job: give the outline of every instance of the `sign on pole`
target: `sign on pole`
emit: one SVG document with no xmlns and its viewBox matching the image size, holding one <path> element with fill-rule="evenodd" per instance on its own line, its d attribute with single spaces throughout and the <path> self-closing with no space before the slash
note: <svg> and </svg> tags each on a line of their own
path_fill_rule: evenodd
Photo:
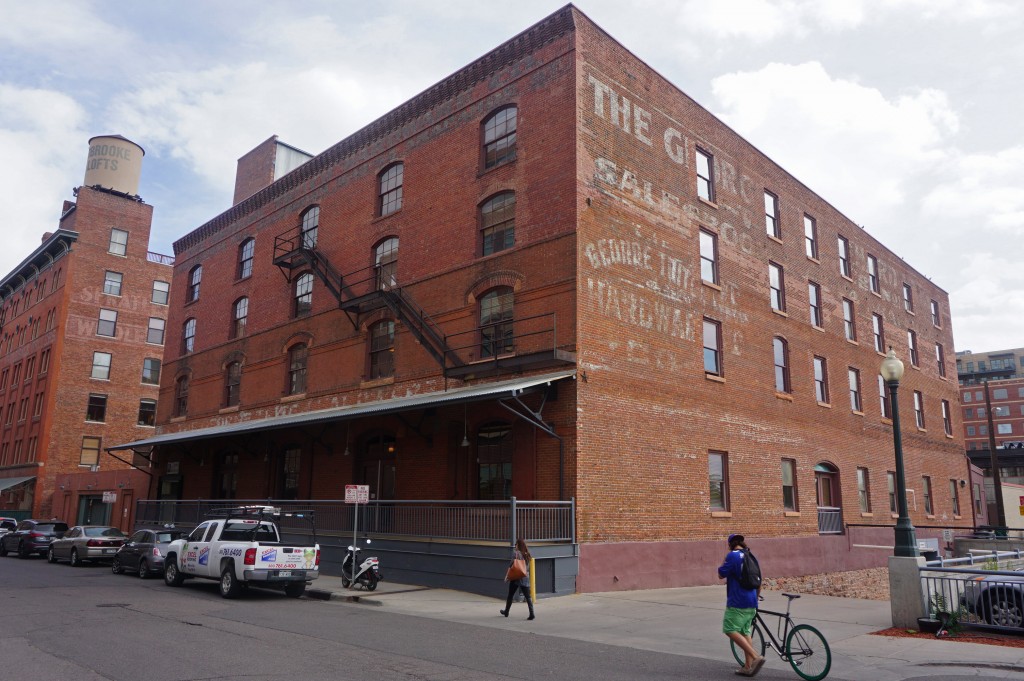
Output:
<svg viewBox="0 0 1024 681">
<path fill-rule="evenodd" d="M 368 503 L 369 497 L 369 485 L 346 485 L 345 490 L 345 502 L 348 504 L 355 504 L 353 511 L 353 545 L 352 558 L 350 566 L 350 573 L 351 577 L 349 585 L 349 589 L 354 589 L 355 585 L 355 578 L 357 571 L 355 549 L 357 542 L 358 505 Z"/>
</svg>

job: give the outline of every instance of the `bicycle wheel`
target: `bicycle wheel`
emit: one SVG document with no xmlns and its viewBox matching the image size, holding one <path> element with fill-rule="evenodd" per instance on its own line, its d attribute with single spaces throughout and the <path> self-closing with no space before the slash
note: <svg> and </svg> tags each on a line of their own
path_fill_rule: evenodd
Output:
<svg viewBox="0 0 1024 681">
<path fill-rule="evenodd" d="M 766 645 L 763 635 L 756 623 L 752 627 L 751 638 L 753 648 L 760 656 L 764 656 Z M 742 649 L 734 641 L 730 640 L 730 646 L 735 659 L 743 667 L 746 663 L 746 658 Z"/>
<path fill-rule="evenodd" d="M 802 678 L 808 681 L 820 681 L 828 674 L 831 664 L 831 654 L 829 646 L 826 640 L 820 632 L 812 626 L 802 624 L 795 627 L 787 637 L 786 646 L 786 654 L 793 669 Z"/>
</svg>

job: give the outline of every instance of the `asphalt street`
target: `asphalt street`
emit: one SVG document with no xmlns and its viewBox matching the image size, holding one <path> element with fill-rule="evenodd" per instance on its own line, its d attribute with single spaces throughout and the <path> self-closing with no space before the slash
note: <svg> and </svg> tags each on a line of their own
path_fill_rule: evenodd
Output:
<svg viewBox="0 0 1024 681">
<path fill-rule="evenodd" d="M 531 634 L 384 612 L 366 605 L 287 598 L 279 593 L 252 589 L 236 601 L 221 600 L 214 582 L 189 582 L 176 590 L 155 579 L 144 581 L 132 575 L 113 575 L 106 566 L 71 567 L 65 564 L 49 565 L 42 559 L 0 558 L 0 677 L 25 681 L 79 680 L 160 681 L 207 679 L 287 680 L 383 680 L 436 679 L 444 681 L 518 679 L 610 680 L 615 679 L 734 679 L 731 663 Z"/>
</svg>

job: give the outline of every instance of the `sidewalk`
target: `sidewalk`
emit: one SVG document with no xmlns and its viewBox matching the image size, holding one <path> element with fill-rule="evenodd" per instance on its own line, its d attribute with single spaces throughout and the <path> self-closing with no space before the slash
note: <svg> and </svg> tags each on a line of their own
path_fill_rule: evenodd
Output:
<svg viewBox="0 0 1024 681">
<path fill-rule="evenodd" d="M 526 622 L 526 604 L 513 603 L 510 618 L 501 617 L 497 611 L 505 605 L 501 600 L 457 591 L 381 582 L 376 591 L 345 590 L 337 577 L 322 576 L 306 591 L 309 597 L 319 596 L 369 607 L 379 607 L 390 612 L 573 639 L 659 652 L 727 661 L 732 660 L 727 641 L 720 629 L 726 587 L 712 586 L 577 595 L 543 599 L 536 604 L 537 620 Z M 828 679 L 895 681 L 910 678 L 948 675 L 1024 679 L 1024 649 L 990 645 L 912 638 L 897 638 L 869 635 L 891 626 L 889 602 L 810 595 L 793 601 L 792 613 L 797 623 L 808 623 L 819 629 L 829 642 L 834 660 Z M 786 611 L 786 599 L 777 592 L 765 592 L 764 610 Z M 791 668 L 769 650 L 766 670 L 774 669 L 795 677 Z"/>
</svg>

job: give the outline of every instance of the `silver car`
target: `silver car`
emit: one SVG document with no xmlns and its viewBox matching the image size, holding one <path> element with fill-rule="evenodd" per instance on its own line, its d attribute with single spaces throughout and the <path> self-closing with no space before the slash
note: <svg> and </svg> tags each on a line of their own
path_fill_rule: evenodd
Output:
<svg viewBox="0 0 1024 681">
<path fill-rule="evenodd" d="M 67 531 L 62 538 L 56 539 L 50 544 L 47 554 L 48 561 L 54 563 L 60 560 L 68 560 L 73 567 L 77 567 L 88 561 L 107 562 L 112 561 L 118 550 L 124 543 L 126 535 L 117 527 L 89 525 L 85 526 L 74 526 Z"/>
</svg>

